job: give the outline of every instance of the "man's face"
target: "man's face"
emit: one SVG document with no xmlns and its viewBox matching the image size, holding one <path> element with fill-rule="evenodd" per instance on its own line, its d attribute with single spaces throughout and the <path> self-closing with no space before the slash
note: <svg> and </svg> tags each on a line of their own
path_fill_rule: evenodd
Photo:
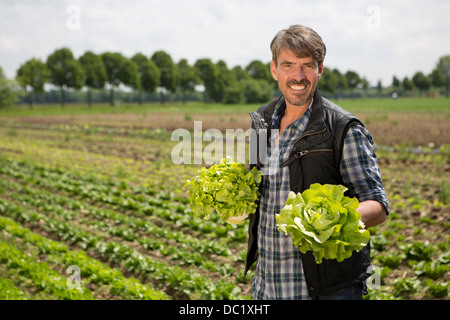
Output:
<svg viewBox="0 0 450 320">
<path fill-rule="evenodd" d="M 271 66 L 271 72 L 273 77 L 278 83 L 279 88 L 286 100 L 286 102 L 294 106 L 303 106 L 310 103 L 315 90 L 323 72 L 323 64 L 319 65 L 312 57 L 299 58 L 291 51 L 289 49 L 283 48 L 280 52 L 277 59 L 277 66 L 272 59 Z"/>
</svg>

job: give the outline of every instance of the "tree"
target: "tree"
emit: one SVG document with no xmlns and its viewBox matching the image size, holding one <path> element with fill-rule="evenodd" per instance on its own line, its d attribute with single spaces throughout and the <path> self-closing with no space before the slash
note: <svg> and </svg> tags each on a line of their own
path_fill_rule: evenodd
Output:
<svg viewBox="0 0 450 320">
<path fill-rule="evenodd" d="M 333 72 L 334 76 L 331 75 L 332 80 L 331 81 L 331 82 L 335 82 L 335 85 L 337 92 L 338 99 L 339 97 L 342 92 L 348 89 L 348 84 L 346 76 L 339 71 L 339 70 L 335 68 L 335 69 L 332 70 L 332 74 Z"/>
<path fill-rule="evenodd" d="M 448 99 L 450 92 L 450 55 L 448 55 L 440 58 L 437 64 L 436 68 L 439 72 L 444 80 L 445 80 L 446 86 L 446 95 Z"/>
<path fill-rule="evenodd" d="M 139 104 L 142 104 L 142 98 L 143 92 L 154 92 L 158 86 L 160 77 L 160 72 L 158 68 L 154 62 L 141 53 L 137 53 L 130 59 L 138 66 L 138 72 L 140 80 L 139 93 Z"/>
<path fill-rule="evenodd" d="M 347 71 L 345 75 L 345 76 L 347 80 L 348 87 L 352 90 L 358 87 L 358 86 L 361 82 L 361 80 L 358 74 L 354 71 Z"/>
<path fill-rule="evenodd" d="M 273 93 L 273 87 L 266 80 L 260 79 L 255 79 L 251 78 L 243 81 L 243 88 L 244 98 L 246 103 L 266 103 L 271 100 Z"/>
<path fill-rule="evenodd" d="M 413 89 L 414 85 L 413 83 L 409 78 L 405 77 L 402 82 L 402 85 L 405 91 L 411 91 Z"/>
<path fill-rule="evenodd" d="M 106 70 L 107 76 L 107 82 L 111 85 L 110 92 L 110 105 L 113 106 L 115 105 L 114 96 L 114 89 L 122 84 L 135 88 L 139 88 L 140 81 L 138 72 L 138 68 L 135 63 L 125 57 L 121 53 L 116 53 L 106 52 L 101 55 Z"/>
<path fill-rule="evenodd" d="M 99 89 L 104 88 L 107 77 L 106 69 L 101 56 L 95 54 L 91 51 L 87 51 L 86 53 L 79 58 L 80 63 L 83 69 L 85 77 L 85 85 L 88 89 L 87 94 L 87 100 L 88 106 L 92 106 L 91 89 Z"/>
<path fill-rule="evenodd" d="M 216 97 L 219 90 L 219 84 L 218 80 L 220 76 L 216 66 L 210 59 L 204 58 L 206 59 L 201 59 L 197 60 L 194 66 L 198 71 L 204 86 L 204 100 L 206 103 L 206 97 L 212 98 L 211 99 L 216 101 Z"/>
<path fill-rule="evenodd" d="M 133 61 L 127 58 L 125 58 L 125 59 L 122 71 L 122 84 L 138 91 L 141 86 L 141 81 L 139 76 L 139 72 L 137 64 Z"/>
<path fill-rule="evenodd" d="M 339 81 L 338 77 L 330 68 L 326 67 L 324 67 L 322 76 L 319 82 L 319 90 L 332 94 L 334 94 L 336 91 L 337 86 Z"/>
<path fill-rule="evenodd" d="M 422 92 L 428 91 L 431 87 L 431 82 L 430 78 L 426 76 L 421 72 L 416 72 L 412 79 L 413 82 L 416 87 Z"/>
<path fill-rule="evenodd" d="M 433 70 L 428 76 L 431 82 L 432 87 L 433 87 L 438 90 L 440 88 L 444 87 L 446 82 L 444 78 L 443 78 L 441 74 L 437 69 L 433 69 Z M 434 97 L 434 92 L 433 95 Z"/>
<path fill-rule="evenodd" d="M 13 105 L 18 99 L 18 93 L 19 91 L 17 87 L 17 83 L 16 82 L 12 80 L 8 80 L 5 75 L 2 68 L 0 66 L 0 107 L 3 107 Z"/>
<path fill-rule="evenodd" d="M 266 81 L 270 84 L 272 84 L 273 80 L 273 78 L 270 71 L 270 67 L 262 62 L 258 60 L 253 60 L 255 61 L 250 62 L 248 66 L 245 69 L 249 76 L 253 78 L 253 79 L 257 79 Z"/>
<path fill-rule="evenodd" d="M 382 96 L 382 94 L 383 88 L 382 83 L 380 79 L 377 83 L 377 92 L 380 97 Z"/>
<path fill-rule="evenodd" d="M 20 66 L 17 72 L 16 77 L 16 81 L 24 88 L 25 92 L 28 92 L 28 88 L 30 88 L 29 97 L 29 102 L 30 108 L 33 108 L 34 102 L 34 97 L 35 93 L 43 92 L 45 83 L 49 82 L 50 76 L 50 71 L 45 63 L 38 59 L 33 58 Z"/>
<path fill-rule="evenodd" d="M 56 51 L 47 57 L 47 66 L 50 71 L 50 82 L 60 88 L 61 94 L 60 102 L 63 107 L 65 103 L 65 90 L 68 88 L 81 89 L 84 83 L 84 74 L 80 63 L 74 57 L 70 49 L 66 48 L 56 50 Z"/>
<path fill-rule="evenodd" d="M 215 97 L 215 101 L 218 102 L 223 102 L 225 94 L 226 89 L 229 87 L 235 87 L 236 83 L 236 80 L 233 73 L 229 70 L 226 63 L 222 60 L 221 60 L 217 62 L 216 67 L 219 76 L 217 80 L 217 93 Z"/>
<path fill-rule="evenodd" d="M 160 71 L 160 83 L 159 85 L 161 88 L 171 92 L 175 92 L 180 80 L 180 77 L 178 69 L 176 65 L 173 61 L 170 55 L 163 51 L 157 51 L 152 55 L 151 59 L 156 65 Z M 164 93 L 162 89 L 160 92 L 161 104 L 164 104 Z"/>
<path fill-rule="evenodd" d="M 364 90 L 366 91 L 369 87 L 369 81 L 364 77 L 362 78 L 361 79 L 361 85 L 363 89 Z"/>
<path fill-rule="evenodd" d="M 223 100 L 222 102 L 226 104 L 236 104 L 242 102 L 244 95 L 243 90 L 244 92 L 243 85 L 246 81 L 257 80 L 255 80 L 249 77 L 247 80 L 243 80 L 240 82 L 236 82 L 232 85 L 226 87 L 225 90 Z"/>
<path fill-rule="evenodd" d="M 240 66 L 236 66 L 231 69 L 231 73 L 232 73 L 234 77 L 237 82 L 251 78 L 247 72 Z M 273 81 L 273 78 L 270 80 Z"/>
<path fill-rule="evenodd" d="M 392 86 L 394 89 L 398 89 L 400 86 L 400 81 L 394 74 L 392 82 Z"/>
<path fill-rule="evenodd" d="M 435 88 L 439 88 L 444 86 L 446 83 L 446 81 L 438 69 L 434 69 L 429 76 L 430 79 L 432 84 Z"/>
<path fill-rule="evenodd" d="M 184 105 L 186 102 L 186 98 L 185 96 L 186 92 L 195 92 L 195 86 L 201 83 L 201 81 L 198 70 L 194 67 L 189 65 L 187 59 L 181 59 L 177 64 L 180 75 L 180 82 L 179 86 L 181 90 L 183 103 Z"/>
</svg>

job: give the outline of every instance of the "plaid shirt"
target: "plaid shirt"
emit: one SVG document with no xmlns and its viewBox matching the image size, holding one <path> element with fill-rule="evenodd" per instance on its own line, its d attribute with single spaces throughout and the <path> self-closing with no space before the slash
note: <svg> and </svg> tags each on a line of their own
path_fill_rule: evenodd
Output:
<svg viewBox="0 0 450 320">
<path fill-rule="evenodd" d="M 300 253 L 299 249 L 293 246 L 291 235 L 287 236 L 278 231 L 275 217 L 283 207 L 290 191 L 289 172 L 289 167 L 282 165 L 290 156 L 295 141 L 301 137 L 309 121 L 312 101 L 309 108 L 299 119 L 287 126 L 278 139 L 278 145 L 268 147 L 269 156 L 274 150 L 279 152 L 271 158 L 271 167 L 277 169 L 270 175 L 263 176 L 263 185 L 260 203 L 260 220 L 258 228 L 258 257 L 255 275 L 252 286 L 252 290 L 254 299 L 309 299 L 306 283 L 304 277 Z M 376 200 L 380 202 L 388 209 L 388 203 L 377 164 L 377 160 L 373 147 L 373 139 L 367 130 L 361 126 L 350 128 L 344 142 L 343 153 L 340 170 L 345 185 L 359 195 L 359 200 Z M 279 129 L 279 125 L 285 109 L 285 103 L 275 109 L 272 118 L 272 129 Z"/>
</svg>

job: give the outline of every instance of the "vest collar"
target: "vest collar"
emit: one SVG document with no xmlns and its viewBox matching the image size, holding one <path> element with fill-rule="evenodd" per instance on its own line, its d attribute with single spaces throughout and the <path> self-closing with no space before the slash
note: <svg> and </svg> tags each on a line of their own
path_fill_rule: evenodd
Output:
<svg viewBox="0 0 450 320">
<path fill-rule="evenodd" d="M 313 105 L 311 107 L 311 112 L 309 122 L 304 134 L 311 134 L 311 133 L 323 131 L 326 127 L 323 116 L 324 115 L 324 111 L 322 102 L 322 98 L 318 89 L 316 88 L 314 95 L 313 101 Z"/>
</svg>

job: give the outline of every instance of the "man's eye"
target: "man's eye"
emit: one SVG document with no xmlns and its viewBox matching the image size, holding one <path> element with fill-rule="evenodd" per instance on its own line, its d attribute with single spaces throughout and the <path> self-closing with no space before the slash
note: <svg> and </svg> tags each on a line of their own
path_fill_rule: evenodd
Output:
<svg viewBox="0 0 450 320">
<path fill-rule="evenodd" d="M 315 65 L 314 67 L 314 64 L 305 64 L 305 67 L 310 69 L 314 69 Z"/>
</svg>

